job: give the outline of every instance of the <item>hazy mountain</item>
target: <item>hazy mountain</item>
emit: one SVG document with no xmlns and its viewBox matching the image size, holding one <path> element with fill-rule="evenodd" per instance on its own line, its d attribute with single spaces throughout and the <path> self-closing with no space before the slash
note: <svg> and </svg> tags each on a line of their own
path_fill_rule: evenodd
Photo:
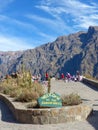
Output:
<svg viewBox="0 0 98 130">
<path fill-rule="evenodd" d="M 14 72 L 20 69 L 22 63 L 25 65 L 26 69 L 30 70 L 33 73 L 31 74 L 36 74 L 41 73 L 44 77 L 45 72 L 48 71 L 50 75 L 57 75 L 62 73 L 66 74 L 66 72 L 70 72 L 71 74 L 75 74 L 78 69 L 82 74 L 84 74 L 91 75 L 97 77 L 98 77 L 98 27 L 96 26 L 90 26 L 87 32 L 79 32 L 65 36 L 61 36 L 57 38 L 54 42 L 45 44 L 36 48 L 21 52 L 0 52 L 0 71 L 1 75 L 5 75 L 5 74 Z"/>
</svg>

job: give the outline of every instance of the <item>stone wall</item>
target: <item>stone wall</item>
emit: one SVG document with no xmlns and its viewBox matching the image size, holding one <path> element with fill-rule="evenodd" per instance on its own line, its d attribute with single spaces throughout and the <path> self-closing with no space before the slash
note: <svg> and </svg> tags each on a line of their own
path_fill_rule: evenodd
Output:
<svg viewBox="0 0 98 130">
<path fill-rule="evenodd" d="M 93 80 L 85 78 L 83 78 L 82 82 L 83 80 L 83 83 L 91 85 L 94 87 L 97 87 L 98 89 L 98 81 Z"/>
<path fill-rule="evenodd" d="M 4 101 L 8 106 L 14 115 L 17 120 L 22 123 L 40 124 L 50 124 L 63 123 L 71 121 L 75 121 L 77 120 L 79 121 L 87 119 L 87 118 L 90 114 L 92 110 L 92 108 L 91 107 L 84 104 L 74 106 L 70 106 L 59 108 L 51 108 L 35 109 L 30 109 L 24 108 L 20 106 L 15 104 L 15 102 L 12 102 L 9 97 L 6 96 L 2 94 L 0 94 L 0 99 Z"/>
</svg>

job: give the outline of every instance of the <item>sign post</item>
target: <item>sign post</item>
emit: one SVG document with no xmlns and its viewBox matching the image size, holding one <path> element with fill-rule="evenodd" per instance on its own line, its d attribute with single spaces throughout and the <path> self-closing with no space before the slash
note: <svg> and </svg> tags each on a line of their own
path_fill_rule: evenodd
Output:
<svg viewBox="0 0 98 130">
<path fill-rule="evenodd" d="M 51 107 L 49 108 L 53 107 L 51 108 L 56 107 L 62 107 L 62 101 L 60 95 L 59 95 L 56 93 L 48 93 L 42 96 L 43 97 L 38 98 L 38 103 L 40 107 Z"/>
</svg>

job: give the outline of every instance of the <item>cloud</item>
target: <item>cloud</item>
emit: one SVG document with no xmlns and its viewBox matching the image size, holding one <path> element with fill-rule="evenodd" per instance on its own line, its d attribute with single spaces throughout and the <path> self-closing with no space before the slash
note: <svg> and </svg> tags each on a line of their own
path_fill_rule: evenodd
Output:
<svg viewBox="0 0 98 130">
<path fill-rule="evenodd" d="M 46 25 L 47 26 L 48 24 L 48 27 L 52 27 L 53 25 L 53 29 L 59 28 L 57 27 L 59 26 L 61 21 L 59 23 L 59 20 L 55 19 L 51 19 L 43 17 L 42 17 L 35 15 L 28 15 L 27 17 L 31 19 L 41 23 L 42 24 Z"/>
<path fill-rule="evenodd" d="M 39 34 L 42 38 L 41 44 L 42 42 L 42 44 L 45 43 L 54 41 L 56 38 L 56 36 L 51 35 L 41 32 L 39 32 Z M 38 44 L 38 41 L 37 42 Z"/>
<path fill-rule="evenodd" d="M 43 17 L 36 15 L 32 15 L 30 14 L 26 16 L 29 17 L 27 18 L 34 20 L 32 21 L 40 22 L 41 26 L 42 25 L 48 30 L 47 33 L 50 31 L 55 33 L 59 35 L 60 33 L 61 31 L 63 35 L 64 33 L 65 35 L 65 30 L 73 31 L 72 30 L 72 29 L 67 26 L 63 19 L 57 16 L 56 17 L 51 19 L 52 18 Z"/>
<path fill-rule="evenodd" d="M 94 3 L 90 3 L 90 2 L 89 0 L 89 4 L 84 1 L 85 2 L 81 2 L 78 0 L 70 0 L 64 1 L 66 0 L 60 0 L 60 2 L 57 0 L 42 0 L 40 4 L 41 5 L 37 5 L 36 8 L 38 8 L 52 15 L 53 17 L 58 18 L 58 17 L 64 21 L 62 17 L 63 14 L 66 18 L 67 15 L 70 15 L 69 21 L 74 22 L 73 24 L 74 24 L 73 26 L 74 28 L 76 24 L 76 27 L 84 28 L 88 28 L 88 26 L 93 25 L 97 25 L 98 23 L 98 17 L 95 18 L 96 15 L 97 17 L 98 13 L 98 6 L 97 4 L 93 2 Z M 95 17 L 92 17 L 93 16 Z M 71 27 L 72 29 L 72 26 Z"/>
<path fill-rule="evenodd" d="M 10 51 L 14 50 L 12 51 L 24 50 L 33 48 L 33 43 L 32 45 L 28 44 L 27 45 L 27 41 L 21 38 L 6 36 L 0 35 L 0 51 L 3 51 L 1 50 L 6 51 Z"/>
<path fill-rule="evenodd" d="M 13 49 L 16 50 L 17 50 L 17 47 L 18 45 L 15 45 L 16 42 L 15 43 L 10 45 L 11 46 L 7 45 L 5 46 L 7 47 L 4 47 L 2 46 L 5 44 L 5 40 L 9 42 L 7 43 L 6 41 L 6 44 L 10 43 L 14 43 L 12 42 L 14 38 L 15 40 L 16 41 L 18 40 L 17 44 L 18 43 L 20 43 L 20 46 L 22 43 L 22 46 L 19 47 L 23 49 L 24 44 L 23 46 L 23 44 L 24 42 L 25 46 L 24 48 L 25 50 L 27 45 L 27 48 L 31 48 L 32 46 L 34 47 L 39 45 L 43 43 L 47 43 L 47 41 L 51 41 L 55 40 L 56 37 L 51 34 L 48 34 L 46 31 L 45 33 L 42 31 L 37 27 L 32 24 L 31 25 L 32 21 L 32 20 L 31 21 L 31 23 L 29 23 L 15 19 L 12 18 L 4 15 L 0 15 L 0 22 L 4 24 L 0 24 L 0 35 L 2 32 L 3 37 L 2 35 L 1 38 L 0 43 L 2 43 L 3 40 L 4 44 L 0 46 L 1 51 L 3 47 L 4 49 L 5 50 L 7 50 L 8 47 L 8 50 L 12 50 L 12 49 L 14 45 L 17 46 Z M 33 15 L 29 16 L 27 16 L 31 19 L 34 19 L 33 18 L 39 21 L 39 19 L 41 23 L 42 20 L 42 22 L 47 24 L 48 23 L 52 25 L 53 26 L 55 25 L 53 21 L 45 19 L 40 17 L 40 18 L 36 16 L 31 16 Z M 22 31 L 22 34 L 24 30 L 25 34 L 24 35 L 28 34 L 27 35 L 28 37 L 26 38 L 27 40 L 23 42 L 23 39 L 24 38 L 20 38 L 21 30 L 19 33 L 19 29 L 23 30 Z M 29 47 L 30 46 L 25 44 L 28 44 L 28 41 L 31 41 L 29 42 L 35 44 L 33 45 Z M 7 35 L 10 34 L 10 36 Z M 12 40 L 11 41 L 11 42 L 8 41 Z M 30 34 L 32 35 L 29 35 Z M 15 36 L 16 35 L 18 36 Z M 12 48 L 11 47 L 12 45 Z"/>
<path fill-rule="evenodd" d="M 28 30 L 26 29 L 30 30 L 28 29 L 32 30 L 30 29 L 37 31 L 39 30 L 34 26 L 33 25 L 33 24 L 22 21 L 9 17 L 5 15 L 1 15 L 0 13 L 0 22 L 7 23 L 7 24 L 16 25 L 22 28 L 26 28 L 24 29 Z"/>
<path fill-rule="evenodd" d="M 3 26 L 1 23 L 0 28 L 1 32 L 5 35 L 7 32 L 7 28 L 9 32 L 9 27 L 11 31 L 11 28 L 13 28 L 14 25 L 17 27 L 21 28 L 22 29 L 27 31 L 25 32 L 30 32 L 28 31 L 33 32 L 34 30 L 34 33 L 38 36 L 45 37 L 43 38 L 49 39 L 47 38 L 54 39 L 52 38 L 54 37 L 47 34 L 42 32 L 42 30 L 41 32 L 39 28 L 30 23 L 25 22 L 17 20 L 18 19 L 14 19 L 4 15 L 0 15 L 0 22 L 3 22 Z M 27 15 L 29 16 L 25 16 L 31 19 L 34 19 L 43 23 L 49 24 L 51 27 L 51 25 L 56 27 L 54 28 L 57 28 L 57 26 L 54 21 L 40 17 L 31 15 Z M 5 28 L 4 23 L 7 23 L 7 25 L 11 25 L 11 27 L 8 26 Z M 16 32 L 17 30 L 17 28 L 15 30 Z M 33 38 L 33 35 L 32 36 Z"/>
<path fill-rule="evenodd" d="M 0 49 L 2 50 L 17 50 L 31 48 L 35 47 L 31 43 L 33 43 L 36 45 L 38 45 L 44 42 L 55 40 L 56 37 L 60 35 L 63 35 L 68 34 L 81 29 L 81 28 L 86 29 L 91 25 L 98 25 L 98 6 L 97 4 L 93 2 L 93 3 L 80 0 L 59 0 L 61 1 L 55 0 L 42 0 L 38 1 L 34 0 L 36 1 L 36 5 L 34 4 L 35 7 L 41 11 L 39 14 L 30 14 L 30 13 L 22 15 L 23 16 L 19 19 L 21 20 L 15 18 L 15 16 L 11 17 L 9 17 L 0 13 Z M 8 9 L 6 7 L 10 4 L 16 0 L 0 0 L 0 11 L 1 13 L 4 9 Z M 27 36 L 30 38 L 25 38 L 23 41 L 23 36 Z M 10 34 L 10 36 L 9 36 L 5 34 Z M 24 21 L 22 21 L 22 17 Z M 28 40 L 29 42 L 30 44 L 28 44 Z M 42 13 L 43 11 L 43 15 Z M 45 16 L 44 14 L 45 12 Z M 2 36 L 1 34 L 2 32 Z M 4 44 L 4 48 L 3 46 Z"/>
<path fill-rule="evenodd" d="M 0 0 L 0 12 L 1 12 L 11 3 L 15 1 L 13 0 Z"/>
</svg>

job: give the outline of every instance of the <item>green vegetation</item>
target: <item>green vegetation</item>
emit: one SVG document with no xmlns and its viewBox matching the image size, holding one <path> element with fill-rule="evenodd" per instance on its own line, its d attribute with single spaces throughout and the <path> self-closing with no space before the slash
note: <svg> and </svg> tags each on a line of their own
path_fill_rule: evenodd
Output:
<svg viewBox="0 0 98 130">
<path fill-rule="evenodd" d="M 18 73 L 16 78 L 11 78 L 13 77 L 9 76 L 0 83 L 0 92 L 11 96 L 11 97 L 15 98 L 16 101 L 27 102 L 29 102 L 33 100 L 37 100 L 37 98 L 38 98 L 44 94 L 44 91 L 42 85 L 37 82 L 32 82 L 31 73 L 29 72 L 23 71 L 23 72 L 19 74 L 20 73 Z"/>
<path fill-rule="evenodd" d="M 75 94 L 71 93 L 71 94 L 66 96 L 64 95 L 61 96 L 62 104 L 62 106 L 69 106 L 78 105 L 82 103 L 82 101 L 79 95 L 77 94 Z M 27 107 L 30 108 L 38 108 L 39 107 L 37 103 L 38 102 L 34 102 L 27 104 Z"/>
<path fill-rule="evenodd" d="M 72 106 L 73 105 L 77 105 L 81 103 L 82 103 L 82 101 L 79 95 L 77 94 L 73 94 L 72 92 L 72 94 L 65 96 L 64 94 L 62 97 L 62 105 L 64 106 L 68 106 L 68 105 Z"/>
<path fill-rule="evenodd" d="M 1 93 L 9 95 L 9 96 L 14 98 L 15 101 L 26 102 L 27 102 L 27 107 L 32 108 L 36 108 L 34 107 L 38 108 L 39 107 L 37 101 L 37 99 L 43 95 L 44 93 L 44 89 L 42 85 L 37 82 L 32 82 L 32 80 L 31 73 L 27 71 L 23 71 L 25 70 L 23 68 L 22 71 L 23 72 L 17 73 L 13 76 L 8 76 L 1 82 L 0 83 L 0 91 Z M 67 96 L 63 95 L 61 97 L 62 101 L 62 105 L 64 106 L 73 105 L 77 105 L 81 103 L 82 103 L 81 97 L 76 94 L 72 94 L 74 93 L 71 94 Z M 50 93 L 51 87 L 51 80 L 49 77 L 48 82 L 48 91 L 46 92 Z"/>
</svg>

